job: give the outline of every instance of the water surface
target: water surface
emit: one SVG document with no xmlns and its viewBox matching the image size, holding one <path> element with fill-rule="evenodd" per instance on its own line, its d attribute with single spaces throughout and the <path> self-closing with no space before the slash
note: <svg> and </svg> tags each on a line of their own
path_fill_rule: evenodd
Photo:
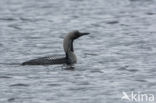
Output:
<svg viewBox="0 0 156 103">
<path fill-rule="evenodd" d="M 128 101 L 121 101 L 122 91 L 129 93 L 132 91 L 137 92 L 141 91 L 141 92 L 149 94 L 154 94 L 156 100 L 156 19 L 156 0 L 77 0 L 32 0 L 0 0 L 0 77 L 0 102 L 3 103 L 125 103 Z M 83 32 L 90 32 L 91 34 L 80 39 L 74 42 L 74 48 L 77 55 L 78 61 L 73 70 L 66 70 L 62 65 L 42 66 L 21 66 L 20 63 L 33 58 L 56 54 L 64 54 L 62 45 L 64 36 L 71 30 L 79 30 Z M 141 103 L 147 103 L 146 101 Z"/>
</svg>

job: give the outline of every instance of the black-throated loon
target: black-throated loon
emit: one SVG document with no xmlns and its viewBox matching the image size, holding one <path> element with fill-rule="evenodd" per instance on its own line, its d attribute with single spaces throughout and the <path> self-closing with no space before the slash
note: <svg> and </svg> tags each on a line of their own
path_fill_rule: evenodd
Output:
<svg viewBox="0 0 156 103">
<path fill-rule="evenodd" d="M 74 31 L 73 31 L 67 34 L 69 35 L 65 36 L 63 43 L 64 50 L 65 54 L 65 57 L 60 57 L 60 58 L 52 56 L 44 57 L 43 57 L 36 59 L 30 60 L 23 63 L 21 64 L 24 65 L 49 65 L 60 64 L 64 64 L 71 65 L 76 63 L 77 61 L 76 55 L 74 54 L 73 41 L 78 38 L 84 35 L 88 35 L 90 33 L 82 33 L 76 30 Z"/>
</svg>

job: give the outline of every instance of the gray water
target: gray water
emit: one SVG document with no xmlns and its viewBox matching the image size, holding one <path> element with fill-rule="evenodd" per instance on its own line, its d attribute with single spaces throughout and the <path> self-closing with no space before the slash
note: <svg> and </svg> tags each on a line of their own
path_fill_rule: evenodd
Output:
<svg viewBox="0 0 156 103">
<path fill-rule="evenodd" d="M 155 95 L 155 102 L 144 101 L 140 103 L 156 103 L 156 0 L 0 0 L 0 103 L 128 103 L 133 103 L 136 101 L 121 100 L 122 94 L 123 91 L 129 94 L 133 91 L 136 93 L 140 92 Z M 66 34 L 73 30 L 79 30 L 83 32 L 90 32 L 90 35 L 82 37 L 74 42 L 74 47 L 78 60 L 78 62 L 72 70 L 66 70 L 64 66 L 60 65 L 42 66 L 21 66 L 20 63 L 30 59 L 56 54 L 62 54 L 64 53 L 62 45 L 63 39 Z"/>
</svg>

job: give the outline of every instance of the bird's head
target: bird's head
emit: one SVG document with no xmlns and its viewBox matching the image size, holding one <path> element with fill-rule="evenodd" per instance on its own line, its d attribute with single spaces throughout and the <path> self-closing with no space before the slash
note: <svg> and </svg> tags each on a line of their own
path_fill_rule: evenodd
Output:
<svg viewBox="0 0 156 103">
<path fill-rule="evenodd" d="M 69 34 L 72 40 L 78 39 L 79 37 L 90 34 L 91 33 L 86 33 L 80 32 L 77 30 L 70 32 Z"/>
</svg>

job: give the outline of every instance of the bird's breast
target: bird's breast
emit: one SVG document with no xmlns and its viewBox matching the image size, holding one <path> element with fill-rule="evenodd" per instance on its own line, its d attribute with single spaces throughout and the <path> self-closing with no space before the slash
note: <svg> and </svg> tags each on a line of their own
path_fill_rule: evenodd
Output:
<svg viewBox="0 0 156 103">
<path fill-rule="evenodd" d="M 77 62 L 77 58 L 75 54 L 75 53 L 70 51 L 69 53 L 68 51 L 68 59 L 70 64 L 75 64 Z"/>
</svg>

